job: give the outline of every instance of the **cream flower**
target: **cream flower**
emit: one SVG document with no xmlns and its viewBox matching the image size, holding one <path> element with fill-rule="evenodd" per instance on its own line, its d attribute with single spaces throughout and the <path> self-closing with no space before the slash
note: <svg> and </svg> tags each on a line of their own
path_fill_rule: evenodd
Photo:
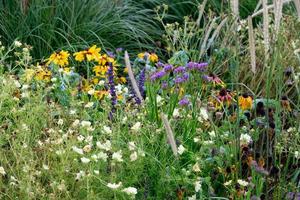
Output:
<svg viewBox="0 0 300 200">
<path fill-rule="evenodd" d="M 85 154 L 84 153 L 82 149 L 75 146 L 73 146 L 72 149 L 73 151 L 81 155 Z"/>
<path fill-rule="evenodd" d="M 1 165 L 0 167 L 0 174 L 4 176 L 5 174 L 6 176 L 6 173 L 3 167 Z"/>
<path fill-rule="evenodd" d="M 137 189 L 133 187 L 126 187 L 128 188 L 123 188 L 125 189 L 121 190 L 129 195 L 136 195 L 137 193 Z"/>
<path fill-rule="evenodd" d="M 112 158 L 114 160 L 119 162 L 123 162 L 122 155 L 122 151 L 121 150 L 117 152 L 115 152 L 113 153 Z"/>
<path fill-rule="evenodd" d="M 178 148 L 178 154 L 181 155 L 184 153 L 185 149 L 183 146 L 184 145 L 180 145 Z"/>
<path fill-rule="evenodd" d="M 119 184 L 113 183 L 108 183 L 107 186 L 108 187 L 112 189 L 117 189 L 122 186 L 122 182 L 117 183 Z"/>
<path fill-rule="evenodd" d="M 96 144 L 98 148 L 103 150 L 110 151 L 111 149 L 111 142 L 108 140 L 106 140 L 106 142 L 102 144 L 101 142 L 96 142 Z"/>
<path fill-rule="evenodd" d="M 237 181 L 238 184 L 244 187 L 248 186 L 249 183 L 246 181 L 239 179 Z"/>
<path fill-rule="evenodd" d="M 82 157 L 81 160 L 82 163 L 86 164 L 90 162 L 90 159 L 85 157 Z"/>
<path fill-rule="evenodd" d="M 137 152 L 134 151 L 130 156 L 130 159 L 132 162 L 137 160 L 138 157 Z"/>
<path fill-rule="evenodd" d="M 131 128 L 131 130 L 135 131 L 135 132 L 139 131 L 141 127 L 141 123 L 140 122 L 136 122 Z"/>
</svg>

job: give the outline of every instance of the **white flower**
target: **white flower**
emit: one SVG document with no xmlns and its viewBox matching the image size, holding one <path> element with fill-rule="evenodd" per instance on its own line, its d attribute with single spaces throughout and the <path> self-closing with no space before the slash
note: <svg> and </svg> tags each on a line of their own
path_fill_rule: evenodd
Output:
<svg viewBox="0 0 300 200">
<path fill-rule="evenodd" d="M 14 46 L 17 47 L 21 47 L 22 45 L 22 43 L 21 42 L 16 40 L 15 42 L 14 40 Z"/>
<path fill-rule="evenodd" d="M 111 134 L 112 132 L 111 128 L 107 126 L 103 126 L 103 129 L 104 133 Z"/>
<path fill-rule="evenodd" d="M 163 98 L 159 95 L 157 95 L 156 100 L 156 101 L 159 106 L 162 105 L 163 101 Z"/>
<path fill-rule="evenodd" d="M 94 153 L 91 157 L 91 160 L 97 162 L 98 162 L 98 156 L 95 154 Z"/>
<path fill-rule="evenodd" d="M 98 158 L 99 159 L 103 159 L 101 160 L 106 161 L 108 157 L 108 155 L 107 154 L 103 152 L 99 152 L 97 156 Z"/>
<path fill-rule="evenodd" d="M 179 109 L 175 108 L 172 115 L 173 115 L 174 118 L 176 118 L 180 117 Z"/>
<path fill-rule="evenodd" d="M 76 178 L 74 179 L 79 180 L 81 179 L 81 178 L 85 176 L 85 172 L 84 171 L 80 171 L 80 172 L 76 174 Z"/>
<path fill-rule="evenodd" d="M 96 90 L 92 89 L 88 91 L 89 96 L 90 95 L 94 95 L 95 91 Z"/>
<path fill-rule="evenodd" d="M 198 163 L 195 163 L 192 168 L 194 172 L 200 172 L 200 168 Z"/>
<path fill-rule="evenodd" d="M 232 181 L 233 180 L 230 180 L 226 182 L 225 181 L 224 186 L 228 186 L 231 185 Z"/>
<path fill-rule="evenodd" d="M 128 188 L 123 188 L 125 189 L 121 190 L 129 195 L 136 195 L 137 193 L 137 189 L 133 187 L 126 187 Z"/>
<path fill-rule="evenodd" d="M 122 182 L 117 183 L 119 184 L 113 183 L 108 183 L 107 186 L 108 187 L 112 189 L 118 189 L 120 186 L 121 188 Z"/>
<path fill-rule="evenodd" d="M 22 92 L 21 95 L 22 98 L 29 98 L 30 97 L 30 93 L 28 92 Z"/>
<path fill-rule="evenodd" d="M 78 141 L 81 142 L 86 138 L 82 135 L 79 135 L 77 138 Z"/>
<path fill-rule="evenodd" d="M 212 139 L 213 138 L 217 135 L 216 134 L 215 131 L 212 131 L 208 133 Z"/>
<path fill-rule="evenodd" d="M 82 163 L 86 164 L 90 162 L 90 159 L 86 158 L 87 157 L 82 157 L 81 160 Z"/>
<path fill-rule="evenodd" d="M 132 162 L 137 160 L 138 154 L 137 156 L 137 152 L 133 152 L 130 156 L 130 159 Z"/>
<path fill-rule="evenodd" d="M 209 118 L 208 112 L 206 108 L 202 107 L 201 109 L 200 107 L 200 117 L 205 120 L 208 120 Z"/>
<path fill-rule="evenodd" d="M 24 84 L 21 89 L 23 90 L 27 90 L 30 86 L 26 84 Z"/>
<path fill-rule="evenodd" d="M 126 123 L 128 119 L 126 115 L 122 120 L 122 124 L 126 124 Z"/>
<path fill-rule="evenodd" d="M 210 140 L 208 141 L 203 141 L 203 145 L 210 145 L 214 144 L 214 142 Z"/>
<path fill-rule="evenodd" d="M 72 149 L 73 151 L 81 155 L 85 154 L 84 153 L 83 150 L 75 146 L 73 146 Z"/>
<path fill-rule="evenodd" d="M 92 102 L 87 103 L 84 107 L 86 108 L 90 108 L 93 107 L 94 103 Z"/>
<path fill-rule="evenodd" d="M 97 175 L 99 175 L 100 171 L 99 173 L 99 170 L 94 170 L 94 173 Z"/>
<path fill-rule="evenodd" d="M 182 155 L 184 153 L 185 149 L 183 146 L 184 145 L 180 145 L 178 148 L 178 154 Z"/>
<path fill-rule="evenodd" d="M 76 110 L 70 110 L 69 114 L 70 112 L 70 115 L 72 115 L 76 114 Z"/>
<path fill-rule="evenodd" d="M 134 142 L 132 141 L 133 142 L 128 142 L 128 147 L 130 151 L 134 151 L 136 148 L 136 146 Z"/>
<path fill-rule="evenodd" d="M 198 143 L 200 140 L 200 138 L 198 137 L 196 137 L 193 139 L 195 143 Z"/>
<path fill-rule="evenodd" d="M 122 151 L 121 150 L 117 152 L 115 152 L 113 153 L 112 158 L 112 159 L 116 161 L 121 162 L 123 161 L 122 156 Z"/>
<path fill-rule="evenodd" d="M 248 145 L 252 140 L 250 135 L 246 134 L 241 134 L 240 139 L 240 145 Z"/>
<path fill-rule="evenodd" d="M 89 128 L 91 126 L 91 122 L 89 121 L 83 121 L 79 124 L 81 124 L 81 127 L 85 128 Z"/>
<path fill-rule="evenodd" d="M 45 170 L 49 170 L 49 166 L 44 164 L 43 165 L 43 169 Z"/>
<path fill-rule="evenodd" d="M 21 86 L 21 85 L 18 80 L 15 80 L 14 83 L 17 88 L 20 88 Z"/>
<path fill-rule="evenodd" d="M 294 154 L 295 158 L 298 159 L 300 158 L 300 156 L 299 151 L 295 151 Z"/>
<path fill-rule="evenodd" d="M 91 151 L 91 145 L 85 145 L 83 149 L 83 151 L 87 153 Z"/>
<path fill-rule="evenodd" d="M 0 174 L 4 176 L 6 173 L 3 167 L 1 165 L 0 167 Z"/>
<path fill-rule="evenodd" d="M 55 78 L 51 78 L 51 82 L 56 82 L 57 80 L 57 78 L 53 77 Z"/>
<path fill-rule="evenodd" d="M 108 140 L 106 140 L 106 142 L 102 144 L 101 142 L 96 142 L 97 147 L 100 149 L 108 151 L 111 150 L 111 142 Z"/>
<path fill-rule="evenodd" d="M 103 86 L 105 83 L 105 81 L 104 80 L 100 80 L 98 84 L 99 86 Z"/>
<path fill-rule="evenodd" d="M 59 125 L 63 125 L 64 122 L 63 119 L 59 119 L 57 123 Z"/>
<path fill-rule="evenodd" d="M 73 127 L 77 127 L 80 123 L 80 122 L 77 118 L 72 124 Z"/>
<path fill-rule="evenodd" d="M 188 200 L 196 200 L 196 194 L 190 197 L 188 197 Z"/>
<path fill-rule="evenodd" d="M 201 181 L 197 181 L 194 183 L 195 187 L 195 192 L 199 192 L 200 191 L 202 186 L 201 185 Z"/>
<path fill-rule="evenodd" d="M 239 179 L 237 181 L 238 184 L 244 187 L 248 186 L 249 183 L 246 181 Z"/>
<path fill-rule="evenodd" d="M 136 122 L 131 128 L 131 130 L 136 131 L 136 132 L 140 130 L 141 124 L 140 122 Z"/>
</svg>

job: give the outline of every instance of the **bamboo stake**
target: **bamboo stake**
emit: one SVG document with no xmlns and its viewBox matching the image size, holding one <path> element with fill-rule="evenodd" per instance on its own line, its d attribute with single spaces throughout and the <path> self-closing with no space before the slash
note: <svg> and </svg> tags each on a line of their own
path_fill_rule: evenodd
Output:
<svg viewBox="0 0 300 200">
<path fill-rule="evenodd" d="M 134 76 L 131 66 L 129 56 L 127 51 L 125 51 L 125 63 L 128 70 L 129 80 L 130 78 L 131 83 L 135 93 L 141 102 L 142 104 L 143 100 L 143 97 L 141 95 L 140 91 L 139 91 L 137 83 L 134 77 Z"/>
<path fill-rule="evenodd" d="M 165 128 L 167 134 L 167 138 L 168 142 L 170 145 L 174 155 L 175 156 L 177 157 L 178 153 L 177 151 L 177 147 L 174 135 L 169 122 L 166 116 L 164 115 L 166 114 L 161 113 L 161 118 Z"/>
<path fill-rule="evenodd" d="M 294 2 L 297 12 L 299 20 L 300 20 L 300 0 L 294 0 Z"/>
<path fill-rule="evenodd" d="M 274 0 L 274 8 L 275 24 L 275 36 L 276 38 L 279 31 L 280 25 L 280 24 L 282 16 L 282 12 L 283 2 L 282 0 Z"/>
<path fill-rule="evenodd" d="M 239 18 L 239 0 L 231 0 L 231 9 L 234 15 L 238 18 Z"/>
</svg>

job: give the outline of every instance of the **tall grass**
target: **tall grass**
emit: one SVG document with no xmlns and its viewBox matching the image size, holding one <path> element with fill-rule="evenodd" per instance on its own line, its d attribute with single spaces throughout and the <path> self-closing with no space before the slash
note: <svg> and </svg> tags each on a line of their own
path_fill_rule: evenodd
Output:
<svg viewBox="0 0 300 200">
<path fill-rule="evenodd" d="M 40 58 L 59 48 L 71 48 L 94 43 L 101 44 L 103 47 L 112 48 L 122 47 L 130 50 L 135 50 L 143 48 L 150 48 L 160 33 L 159 29 L 153 21 L 150 10 L 145 9 L 132 1 L 88 0 L 79 1 L 65 0 L 56 0 L 52 1 L 40 0 L 31 0 L 25 13 L 18 0 L 13 0 L 8 3 L 4 1 L 0 1 L 0 15 L 1 19 L 0 26 L 0 33 L 5 43 L 10 43 L 17 38 L 34 46 L 34 56 Z"/>
</svg>

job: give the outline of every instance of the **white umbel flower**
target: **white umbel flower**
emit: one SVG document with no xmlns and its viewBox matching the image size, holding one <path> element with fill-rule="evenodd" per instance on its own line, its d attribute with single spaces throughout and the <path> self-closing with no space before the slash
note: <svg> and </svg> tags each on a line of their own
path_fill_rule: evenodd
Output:
<svg viewBox="0 0 300 200">
<path fill-rule="evenodd" d="M 117 189 L 122 186 L 122 182 L 118 182 L 120 183 L 108 183 L 107 186 L 108 187 L 114 190 L 115 189 Z"/>
<path fill-rule="evenodd" d="M 0 174 L 4 176 L 5 174 L 6 176 L 6 173 L 3 167 L 1 165 L 0 167 Z"/>
<path fill-rule="evenodd" d="M 107 126 L 103 126 L 103 129 L 104 133 L 111 134 L 112 132 L 111 128 Z"/>
<path fill-rule="evenodd" d="M 244 187 L 248 186 L 249 183 L 246 181 L 239 179 L 237 181 L 238 184 Z"/>
<path fill-rule="evenodd" d="M 122 191 L 129 195 L 136 195 L 137 193 L 137 189 L 133 187 L 126 187 L 128 188 L 124 188 Z"/>
<path fill-rule="evenodd" d="M 138 156 L 137 152 L 135 151 L 130 155 L 130 159 L 132 162 L 137 160 Z"/>
<path fill-rule="evenodd" d="M 82 157 L 81 160 L 82 163 L 86 164 L 90 162 L 90 159 L 85 157 Z"/>
<path fill-rule="evenodd" d="M 136 122 L 131 128 L 131 130 L 135 131 L 135 132 L 139 131 L 141 127 L 141 123 L 140 122 Z"/>
<path fill-rule="evenodd" d="M 123 162 L 122 153 L 121 149 L 120 151 L 116 152 L 113 153 L 112 158 L 114 160 L 118 162 Z"/>
<path fill-rule="evenodd" d="M 110 151 L 111 149 L 111 142 L 108 140 L 107 139 L 105 143 L 97 142 L 96 143 L 96 144 L 98 148 L 103 150 Z"/>
<path fill-rule="evenodd" d="M 83 149 L 79 148 L 75 146 L 73 146 L 72 149 L 73 151 L 81 155 L 83 155 L 84 154 Z"/>
<path fill-rule="evenodd" d="M 177 151 L 179 155 L 182 155 L 184 153 L 185 149 L 183 145 L 181 145 L 178 147 L 178 151 Z"/>
<path fill-rule="evenodd" d="M 252 140 L 250 135 L 246 134 L 241 134 L 240 139 L 240 145 L 248 145 Z"/>
</svg>

